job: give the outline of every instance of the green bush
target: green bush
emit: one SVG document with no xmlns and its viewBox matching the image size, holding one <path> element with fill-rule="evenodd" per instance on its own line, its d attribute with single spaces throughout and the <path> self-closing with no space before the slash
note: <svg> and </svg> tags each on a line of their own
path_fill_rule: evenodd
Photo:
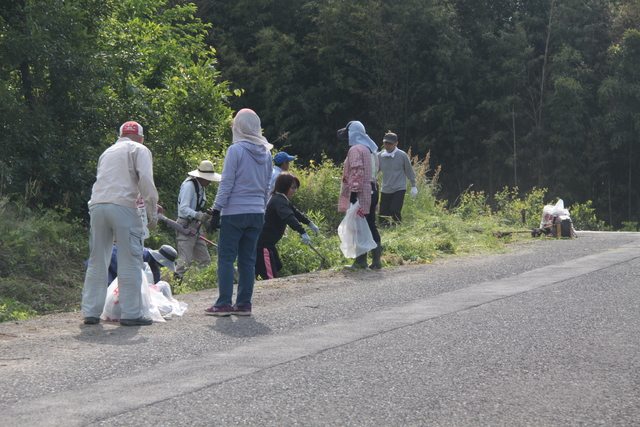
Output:
<svg viewBox="0 0 640 427">
<path fill-rule="evenodd" d="M 491 209 L 486 196 L 482 191 L 478 192 L 470 191 L 462 194 L 459 198 L 459 203 L 452 209 L 453 213 L 463 219 L 474 219 L 480 217 L 491 215 Z"/>
<path fill-rule="evenodd" d="M 25 209 L 21 202 L 11 203 L 4 197 L 0 203 L 0 295 L 20 307 L 26 304 L 35 313 L 77 309 L 84 276 L 84 268 L 83 263 L 88 254 L 88 230 L 75 220 L 70 220 L 65 216 L 69 213 L 63 209 L 56 210 L 44 209 Z"/>
<path fill-rule="evenodd" d="M 312 162 L 308 168 L 302 169 L 295 166 L 291 167 L 290 172 L 297 176 L 300 181 L 300 187 L 291 202 L 301 211 L 307 213 L 312 212 L 316 212 L 318 216 L 322 218 L 322 223 L 315 223 L 325 232 L 335 232 L 345 213 L 338 212 L 338 202 L 340 191 L 342 175 L 342 167 L 336 165 L 329 159 L 323 156 L 323 161 L 318 165 Z"/>
<path fill-rule="evenodd" d="M 622 222 L 623 227 L 619 230 L 622 231 L 630 231 L 634 232 L 638 231 L 638 222 L 632 221 L 634 222 Z"/>
<path fill-rule="evenodd" d="M 518 188 L 509 188 L 505 187 L 502 191 L 498 192 L 494 197 L 496 205 L 495 214 L 504 220 L 506 225 L 511 226 L 525 226 L 529 228 L 535 228 L 539 227 L 542 216 L 543 209 L 545 205 L 544 200 L 547 189 L 541 189 L 534 187 L 528 194 L 520 195 Z M 525 225 L 522 221 L 522 213 L 523 209 L 525 213 Z"/>
<path fill-rule="evenodd" d="M 589 200 L 584 204 L 574 204 L 569 209 L 571 217 L 574 227 L 578 230 L 590 230 L 594 231 L 605 230 L 605 226 L 604 221 L 597 219 L 594 208 L 592 206 L 593 202 Z"/>
<path fill-rule="evenodd" d="M 37 316 L 38 313 L 27 305 L 16 301 L 10 298 L 0 297 L 0 322 L 14 321 L 21 320 Z"/>
</svg>

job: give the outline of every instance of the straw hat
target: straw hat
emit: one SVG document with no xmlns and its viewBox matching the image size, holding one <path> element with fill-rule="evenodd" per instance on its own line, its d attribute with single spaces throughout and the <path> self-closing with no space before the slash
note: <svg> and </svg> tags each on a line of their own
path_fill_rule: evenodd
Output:
<svg viewBox="0 0 640 427">
<path fill-rule="evenodd" d="M 203 160 L 197 169 L 188 173 L 188 175 L 201 178 L 210 181 L 221 182 L 221 175 L 214 172 L 214 165 L 211 161 L 207 160 Z"/>
</svg>

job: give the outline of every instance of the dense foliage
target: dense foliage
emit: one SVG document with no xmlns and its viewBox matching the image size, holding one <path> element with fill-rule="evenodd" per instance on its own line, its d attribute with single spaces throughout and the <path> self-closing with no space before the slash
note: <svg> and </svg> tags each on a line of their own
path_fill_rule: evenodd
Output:
<svg viewBox="0 0 640 427">
<path fill-rule="evenodd" d="M 0 193 L 15 199 L 32 187 L 38 196 L 30 199 L 31 206 L 69 207 L 72 217 L 86 218 L 86 208 L 98 155 L 115 140 L 118 124 L 135 118 L 147 129 L 147 143 L 154 153 L 158 186 L 163 204 L 173 206 L 181 179 L 203 158 L 220 160 L 229 141 L 229 125 L 233 110 L 250 106 L 261 116 L 266 136 L 297 157 L 301 167 L 327 158 L 340 165 L 348 148 L 336 140 L 334 131 L 351 119 L 361 120 L 377 142 L 388 129 L 400 135 L 400 146 L 423 158 L 430 152 L 434 165 L 442 165 L 440 196 L 453 202 L 469 188 L 490 195 L 488 202 L 495 207 L 493 196 L 503 187 L 523 189 L 548 188 L 550 194 L 571 204 L 592 202 L 599 215 L 614 227 L 640 221 L 640 192 L 638 185 L 640 94 L 638 87 L 640 0 L 471 0 L 275 0 L 196 0 L 195 4 L 182 0 L 4 0 L 0 6 Z"/>
<path fill-rule="evenodd" d="M 276 144 L 306 162 L 320 159 L 323 153 L 336 162 L 343 160 L 347 147 L 336 142 L 335 131 L 354 118 L 363 122 L 371 136 L 378 142 L 389 128 L 400 136 L 400 146 L 423 158 L 430 151 L 433 163 L 442 166 L 442 196 L 453 201 L 470 186 L 493 196 L 502 187 L 548 188 L 550 194 L 573 204 L 592 200 L 596 211 L 613 226 L 640 219 L 640 191 L 637 171 L 640 103 L 638 84 L 640 5 L 639 0 L 533 0 L 524 2 L 513 0 L 350 0 L 280 0 L 198 0 L 198 17 L 213 25 L 206 42 L 217 49 L 222 75 L 235 88 L 244 90 L 244 96 L 230 101 L 233 108 L 249 105 L 261 114 L 268 137 L 292 132 L 285 144 Z"/>
<path fill-rule="evenodd" d="M 39 205 L 49 208 L 60 206 L 71 209 L 71 217 L 86 218 L 86 205 L 94 179 L 97 160 L 101 152 L 116 140 L 119 125 L 128 120 L 137 120 L 145 127 L 146 143 L 154 153 L 156 181 L 162 200 L 174 200 L 185 171 L 190 170 L 204 157 L 214 157 L 223 152 L 229 132 L 231 112 L 226 102 L 231 95 L 226 83 L 220 79 L 214 54 L 203 42 L 208 27 L 194 16 L 196 9 L 192 3 L 171 5 L 164 0 L 7 0 L 0 4 L 0 174 L 0 193 L 16 199 L 22 196 L 26 187 L 37 187 L 36 196 L 28 200 L 32 207 Z"/>
</svg>

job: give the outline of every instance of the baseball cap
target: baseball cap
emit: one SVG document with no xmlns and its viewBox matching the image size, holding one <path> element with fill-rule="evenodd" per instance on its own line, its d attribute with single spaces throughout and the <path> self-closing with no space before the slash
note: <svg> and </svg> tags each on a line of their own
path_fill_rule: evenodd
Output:
<svg viewBox="0 0 640 427">
<path fill-rule="evenodd" d="M 295 160 L 295 156 L 292 156 L 285 152 L 279 152 L 274 156 L 273 160 L 274 164 L 279 165 L 284 163 L 288 161 L 292 161 Z"/>
<path fill-rule="evenodd" d="M 349 126 L 351 125 L 352 121 L 351 121 L 347 123 L 347 124 L 344 128 L 340 129 L 337 131 L 337 135 L 338 139 L 343 140 L 348 140 L 349 138 Z"/>
<path fill-rule="evenodd" d="M 386 134 L 383 139 L 383 142 L 387 142 L 392 143 L 394 144 L 398 142 L 397 134 L 390 132 Z"/>
<path fill-rule="evenodd" d="M 120 126 L 120 135 L 125 134 L 136 134 L 142 136 L 144 135 L 143 131 L 143 127 L 141 125 L 134 121 L 129 121 Z"/>
</svg>

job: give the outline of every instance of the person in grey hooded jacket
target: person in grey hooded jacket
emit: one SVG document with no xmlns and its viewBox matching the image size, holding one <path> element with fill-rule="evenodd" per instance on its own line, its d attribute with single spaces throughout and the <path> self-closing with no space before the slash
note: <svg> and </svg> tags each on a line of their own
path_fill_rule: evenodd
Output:
<svg viewBox="0 0 640 427">
<path fill-rule="evenodd" d="M 205 314 L 215 316 L 250 315 L 255 276 L 255 263 L 257 242 L 264 223 L 265 206 L 268 200 L 268 189 L 271 172 L 271 151 L 273 147 L 262 135 L 260 117 L 251 109 L 242 109 L 236 115 L 232 124 L 233 143 L 228 149 L 225 157 L 221 180 L 214 205 L 209 231 L 220 229 L 218 245 L 218 266 L 219 296 L 214 305 L 204 310 Z M 234 274 L 234 264 L 236 258 L 239 276 L 236 303 L 232 304 Z"/>
</svg>

